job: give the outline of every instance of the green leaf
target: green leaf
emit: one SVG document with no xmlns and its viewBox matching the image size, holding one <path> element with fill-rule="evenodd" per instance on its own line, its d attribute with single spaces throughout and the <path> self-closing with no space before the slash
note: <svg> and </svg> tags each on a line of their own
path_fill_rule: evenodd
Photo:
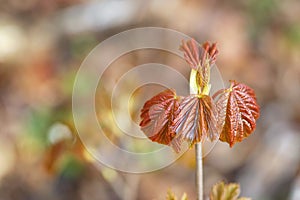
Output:
<svg viewBox="0 0 300 200">
<path fill-rule="evenodd" d="M 251 200 L 250 198 L 246 198 L 244 197 L 238 198 L 238 197 L 240 193 L 240 187 L 238 184 L 234 183 L 225 184 L 224 182 L 219 182 L 213 186 L 210 195 L 210 200 Z"/>
<path fill-rule="evenodd" d="M 167 196 L 166 200 L 178 200 L 178 199 L 174 193 L 170 190 L 169 190 L 167 194 Z M 184 193 L 181 198 L 180 200 L 188 200 L 186 193 Z"/>
<path fill-rule="evenodd" d="M 170 190 L 169 190 L 167 194 L 167 196 L 166 200 L 177 200 L 177 198 L 174 193 Z"/>
</svg>

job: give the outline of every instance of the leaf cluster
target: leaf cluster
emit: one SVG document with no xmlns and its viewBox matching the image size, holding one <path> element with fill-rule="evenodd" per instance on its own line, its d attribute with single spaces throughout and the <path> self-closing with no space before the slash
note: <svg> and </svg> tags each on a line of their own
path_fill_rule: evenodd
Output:
<svg viewBox="0 0 300 200">
<path fill-rule="evenodd" d="M 207 42 L 201 46 L 197 44 L 195 40 L 183 41 L 180 47 L 184 54 L 184 58 L 191 68 L 190 84 L 191 94 L 185 97 L 178 96 L 174 89 L 168 89 L 156 95 L 146 102 L 141 111 L 141 121 L 140 125 L 142 130 L 152 141 L 171 146 L 176 152 L 180 151 L 180 146 L 183 141 L 188 141 L 191 146 L 196 143 L 201 142 L 208 138 L 211 142 L 217 139 L 221 141 L 226 142 L 232 147 L 236 142 L 240 142 L 254 131 L 256 127 L 256 121 L 259 116 L 259 106 L 257 102 L 254 90 L 247 85 L 234 81 L 230 81 L 231 85 L 228 89 L 222 89 L 216 92 L 214 95 L 210 96 L 210 72 L 211 66 L 215 63 L 218 52 L 216 43 L 210 44 Z"/>
</svg>

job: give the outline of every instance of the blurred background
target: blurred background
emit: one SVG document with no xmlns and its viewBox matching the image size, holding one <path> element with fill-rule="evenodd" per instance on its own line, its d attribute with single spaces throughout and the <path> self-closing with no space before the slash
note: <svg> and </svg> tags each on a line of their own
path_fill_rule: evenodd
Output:
<svg viewBox="0 0 300 200">
<path fill-rule="evenodd" d="M 262 0 L 204 1 L 192 0 L 154 1 L 109 0 L 95 1 L 73 0 L 28 0 L 24 1 L 14 0 L 7 1 L 1 0 L 0 7 L 0 170 L 0 200 L 46 200 L 50 199 L 75 200 L 95 199 L 104 200 L 165 199 L 169 188 L 180 197 L 185 191 L 190 199 L 195 199 L 194 180 L 194 151 L 190 150 L 174 164 L 162 170 L 140 175 L 121 173 L 96 163 L 83 147 L 76 134 L 72 117 L 72 90 L 74 78 L 83 60 L 95 46 L 112 35 L 131 28 L 147 26 L 155 26 L 169 28 L 185 33 L 200 42 L 208 41 L 217 41 L 220 52 L 217 64 L 225 81 L 232 79 L 246 83 L 255 89 L 261 109 L 261 114 L 256 131 L 247 139 L 231 148 L 226 144 L 218 143 L 212 152 L 204 159 L 205 180 L 204 193 L 208 194 L 212 185 L 221 180 L 240 183 L 243 196 L 251 197 L 256 200 L 300 200 L 300 10 L 300 0 Z M 139 64 L 149 62 L 154 58 L 179 70 L 188 78 L 189 69 L 184 62 L 164 53 L 147 50 L 120 58 L 118 67 L 110 68 L 103 79 L 111 80 L 112 75 L 117 79 L 127 70 Z M 109 110 L 109 95 L 104 87 L 98 87 L 101 91 L 97 93 L 98 104 L 108 108 L 99 112 L 99 122 L 105 125 L 106 131 L 114 135 L 120 136 L 119 130 L 111 124 L 113 119 Z M 156 86 L 142 89 L 136 93 L 134 102 L 139 102 L 139 98 L 150 91 L 154 93 L 160 91 L 162 87 Z M 133 119 L 137 122 L 142 102 L 133 105 L 131 109 Z"/>
</svg>

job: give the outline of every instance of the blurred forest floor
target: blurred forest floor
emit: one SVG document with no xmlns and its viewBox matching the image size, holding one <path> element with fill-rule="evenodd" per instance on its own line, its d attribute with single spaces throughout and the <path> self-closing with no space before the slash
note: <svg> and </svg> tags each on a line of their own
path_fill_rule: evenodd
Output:
<svg viewBox="0 0 300 200">
<path fill-rule="evenodd" d="M 0 178 L 0 199 L 6 200 L 89 199 L 113 200 L 124 199 L 164 199 L 170 187 L 176 194 L 180 195 L 186 192 L 190 199 L 195 199 L 193 150 L 189 151 L 175 163 L 162 170 L 141 175 L 121 173 L 97 164 L 86 151 L 77 137 L 72 116 L 72 88 L 76 73 L 83 60 L 96 45 L 110 36 L 131 28 L 147 26 L 158 26 L 177 30 L 193 37 L 198 41 L 217 41 L 220 51 L 217 63 L 224 80 L 233 79 L 244 82 L 255 89 L 261 109 L 261 114 L 256 131 L 245 141 L 231 149 L 225 144 L 218 143 L 212 152 L 204 159 L 205 181 L 205 193 L 208 194 L 210 187 L 220 180 L 240 182 L 243 196 L 266 200 L 300 199 L 300 30 L 300 1 L 296 0 L 203 1 L 191 0 L 158 1 L 108 0 L 94 1 L 72 0 L 48 0 L 6 1 L 2 0 L 0 4 Z M 118 79 L 120 70 L 136 66 L 142 59 L 158 59 L 156 53 L 147 51 L 122 58 L 122 66 L 111 68 L 111 74 L 107 73 L 108 80 L 113 73 Z M 171 66 L 176 64 L 172 58 L 159 53 L 161 61 Z M 104 91 L 97 93 L 100 103 L 104 103 L 108 97 Z M 188 68 L 179 66 L 181 72 L 188 77 Z M 133 108 L 133 114 L 138 116 L 139 107 Z M 112 134 L 116 131 L 114 127 L 108 127 Z"/>
</svg>

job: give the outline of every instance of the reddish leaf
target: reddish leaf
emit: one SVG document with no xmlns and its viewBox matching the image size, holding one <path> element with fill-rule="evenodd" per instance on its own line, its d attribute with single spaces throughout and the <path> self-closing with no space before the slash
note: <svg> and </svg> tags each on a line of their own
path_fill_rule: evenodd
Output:
<svg viewBox="0 0 300 200">
<path fill-rule="evenodd" d="M 203 66 L 207 63 L 211 65 L 216 61 L 216 57 L 218 53 L 219 52 L 217 48 L 216 43 L 210 44 L 209 42 L 205 42 L 202 46 L 199 46 L 195 40 L 191 39 L 192 40 L 182 41 L 180 48 L 184 53 L 184 57 L 187 62 L 190 66 L 192 68 L 196 70 L 198 70 L 199 67 Z"/>
<path fill-rule="evenodd" d="M 176 141 L 172 141 L 176 134 L 174 130 L 173 132 L 172 125 L 173 121 L 177 116 L 179 112 L 178 110 L 179 104 L 176 95 L 175 90 L 168 89 L 158 94 L 146 102 L 143 107 L 141 111 L 141 116 L 142 120 L 140 124 L 142 130 L 146 135 L 150 139 L 161 144 L 170 145 L 177 151 L 179 150 L 179 144 L 176 143 Z"/>
<path fill-rule="evenodd" d="M 180 51 L 181 49 L 184 53 L 184 57 L 186 61 L 190 66 L 192 68 L 196 70 L 198 69 L 200 62 L 200 55 L 199 46 L 195 40 L 193 38 L 192 40 L 184 41 L 182 41 L 182 45 L 180 47 Z"/>
<path fill-rule="evenodd" d="M 200 64 L 204 65 L 204 62 L 207 61 L 208 61 L 210 65 L 214 63 L 216 61 L 216 57 L 219 52 L 217 48 L 216 43 L 214 43 L 210 45 L 210 43 L 208 42 L 206 42 L 202 45 L 203 51 L 204 49 L 201 60 L 203 62 Z"/>
<path fill-rule="evenodd" d="M 230 89 L 218 91 L 213 97 L 216 101 L 217 109 L 219 114 L 218 123 L 223 126 L 223 128 L 220 136 L 220 140 L 229 143 L 231 148 L 236 142 L 241 142 L 245 138 L 249 136 L 256 128 L 256 120 L 259 116 L 259 107 L 255 95 L 254 90 L 246 85 L 239 83 L 235 81 L 231 81 L 231 85 Z"/>
<path fill-rule="evenodd" d="M 201 46 L 198 45 L 194 39 L 186 41 L 182 41 L 182 45 L 180 47 L 180 51 L 181 49 L 184 53 L 184 57 L 185 59 L 192 69 L 197 70 L 197 74 L 196 83 L 199 87 L 200 91 L 200 93 L 204 91 L 206 86 L 207 88 L 209 84 L 210 74 L 210 66 L 215 62 L 217 54 L 218 54 L 218 50 L 216 46 L 216 43 L 211 44 L 207 42 L 206 42 Z"/>
<path fill-rule="evenodd" d="M 175 138 L 180 141 L 183 139 L 188 141 L 192 144 L 203 141 L 207 136 L 212 140 L 216 139 L 218 135 L 217 120 L 217 114 L 214 103 L 209 96 L 205 95 L 201 96 L 197 95 L 191 95 L 184 98 L 180 104 L 179 108 L 180 112 L 174 122 L 174 129 L 179 137 Z"/>
</svg>

